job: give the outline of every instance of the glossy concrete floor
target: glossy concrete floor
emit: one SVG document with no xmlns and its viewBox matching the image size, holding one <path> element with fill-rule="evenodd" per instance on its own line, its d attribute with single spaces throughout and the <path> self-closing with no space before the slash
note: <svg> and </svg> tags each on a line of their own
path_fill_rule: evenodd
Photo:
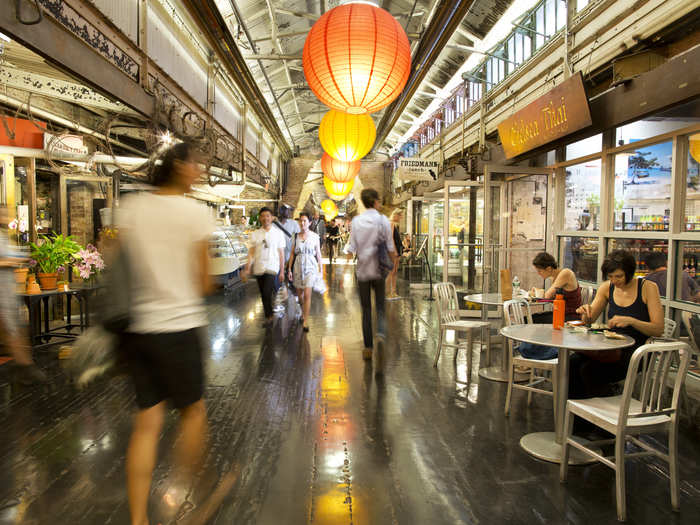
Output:
<svg viewBox="0 0 700 525">
<path fill-rule="evenodd" d="M 567 486 L 558 482 L 558 466 L 533 459 L 518 446 L 519 438 L 527 432 L 552 429 L 551 400 L 539 397 L 527 409 L 524 394 L 516 392 L 512 416 L 503 417 L 505 384 L 483 380 L 474 371 L 468 376 L 464 354 L 454 362 L 449 349 L 436 370 L 431 366 L 435 349 L 435 307 L 418 293 L 387 304 L 389 333 L 384 377 L 375 377 L 371 366 L 362 361 L 359 306 L 351 266 L 336 266 L 328 271 L 332 285 L 327 297 L 314 296 L 310 334 L 288 328 L 283 322 L 267 332 L 261 327 L 262 311 L 254 282 L 210 301 L 207 401 L 211 429 L 205 464 L 194 486 L 172 506 L 169 450 L 174 440 L 176 413 L 171 413 L 163 433 L 161 457 L 154 475 L 151 523 L 179 523 L 209 515 L 209 524 L 449 524 L 616 523 L 613 472 L 602 465 L 571 468 Z M 126 378 L 106 379 L 78 393 L 67 380 L 53 350 L 38 356 L 52 378 L 48 388 L 18 390 L 8 384 L 6 372 L 0 366 L 0 440 L 0 524 L 128 524 L 124 462 L 134 398 Z M 628 522 L 637 524 L 696 523 L 700 521 L 700 444 L 698 429 L 685 425 L 681 435 L 681 513 L 671 512 L 667 466 L 654 460 L 629 460 L 627 468 Z"/>
</svg>

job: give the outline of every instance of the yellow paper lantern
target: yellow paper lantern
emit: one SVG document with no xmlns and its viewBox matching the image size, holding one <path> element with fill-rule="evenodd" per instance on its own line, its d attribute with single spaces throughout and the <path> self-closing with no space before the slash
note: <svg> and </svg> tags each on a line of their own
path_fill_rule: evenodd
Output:
<svg viewBox="0 0 700 525">
<path fill-rule="evenodd" d="M 321 204 L 321 209 L 325 217 L 330 220 L 337 216 L 338 210 L 337 206 L 334 201 L 329 199 L 325 199 Z"/>
<path fill-rule="evenodd" d="M 700 163 L 700 134 L 696 134 L 689 137 L 689 152 L 692 157 L 696 162 Z"/>
<path fill-rule="evenodd" d="M 364 157 L 373 147 L 376 137 L 376 131 L 374 123 L 370 115 L 365 114 L 359 115 L 348 114 L 335 110 L 330 110 L 321 121 L 319 131 L 319 136 L 322 147 L 331 157 L 344 162 L 354 162 Z"/>
<path fill-rule="evenodd" d="M 351 191 L 354 185 L 354 179 L 348 182 L 334 182 L 324 175 L 323 180 L 324 186 L 329 197 L 334 200 L 339 201 L 344 199 Z"/>
</svg>

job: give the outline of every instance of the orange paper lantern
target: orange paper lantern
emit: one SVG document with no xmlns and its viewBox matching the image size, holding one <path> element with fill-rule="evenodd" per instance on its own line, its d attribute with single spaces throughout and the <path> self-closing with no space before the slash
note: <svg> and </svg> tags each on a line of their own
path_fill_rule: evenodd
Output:
<svg viewBox="0 0 700 525">
<path fill-rule="evenodd" d="M 700 163 L 700 134 L 696 134 L 689 137 L 689 152 L 692 157 L 696 162 Z"/>
<path fill-rule="evenodd" d="M 332 181 L 325 176 L 324 175 L 323 180 L 324 186 L 329 197 L 336 201 L 344 200 L 351 191 L 354 185 L 354 179 L 348 182 L 341 182 L 341 183 Z"/>
<path fill-rule="evenodd" d="M 331 157 L 344 162 L 354 162 L 364 157 L 372 149 L 376 136 L 376 130 L 372 118 L 368 115 L 354 115 L 335 110 L 331 110 L 322 118 L 319 129 L 319 136 L 322 147 Z"/>
<path fill-rule="evenodd" d="M 325 13 L 312 27 L 306 39 L 303 51 L 303 68 L 308 84 L 320 101 L 331 108 L 354 114 L 373 113 L 390 104 L 402 91 L 410 74 L 411 64 L 410 45 L 406 34 L 400 24 L 389 12 L 368 4 L 352 3 L 339 6 Z"/>
<path fill-rule="evenodd" d="M 361 165 L 361 161 L 345 162 L 335 159 L 326 153 L 324 153 L 321 160 L 321 167 L 324 175 L 330 180 L 334 182 L 348 182 L 354 179 L 359 173 Z"/>
</svg>

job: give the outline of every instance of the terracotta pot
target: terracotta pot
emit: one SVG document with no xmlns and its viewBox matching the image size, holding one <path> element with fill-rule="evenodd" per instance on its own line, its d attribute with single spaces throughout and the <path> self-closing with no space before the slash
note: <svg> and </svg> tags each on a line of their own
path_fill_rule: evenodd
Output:
<svg viewBox="0 0 700 525">
<path fill-rule="evenodd" d="M 15 279 L 17 284 L 23 285 L 26 283 L 28 272 L 28 268 L 19 268 L 14 270 Z"/>
<path fill-rule="evenodd" d="M 53 290 L 57 289 L 57 282 L 58 274 L 54 272 L 55 273 L 44 273 L 38 272 L 38 277 L 42 290 L 48 291 L 49 290 Z"/>
</svg>

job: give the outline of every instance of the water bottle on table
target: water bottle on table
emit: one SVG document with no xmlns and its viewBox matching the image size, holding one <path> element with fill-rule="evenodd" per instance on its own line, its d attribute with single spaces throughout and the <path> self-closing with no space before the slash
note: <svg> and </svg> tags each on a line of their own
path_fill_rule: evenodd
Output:
<svg viewBox="0 0 700 525">
<path fill-rule="evenodd" d="M 521 285 L 519 278 L 515 276 L 512 282 L 512 294 L 513 298 L 517 298 L 520 294 L 520 283 Z"/>
</svg>

